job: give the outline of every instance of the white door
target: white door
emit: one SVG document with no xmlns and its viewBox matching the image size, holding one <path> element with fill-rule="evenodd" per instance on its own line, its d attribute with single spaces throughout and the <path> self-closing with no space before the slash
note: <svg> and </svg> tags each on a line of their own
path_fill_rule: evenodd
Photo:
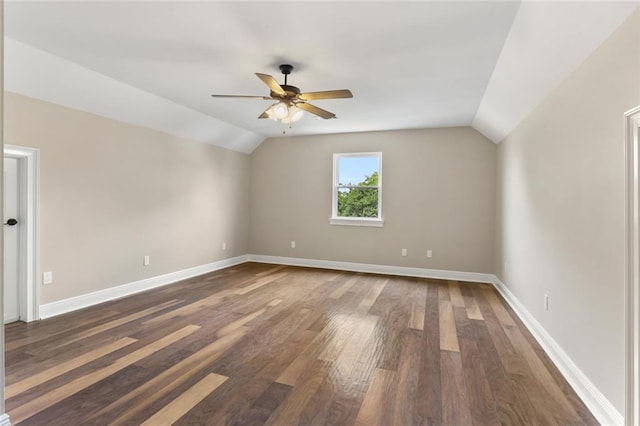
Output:
<svg viewBox="0 0 640 426">
<path fill-rule="evenodd" d="M 19 250 L 19 237 L 18 232 L 19 222 L 14 225 L 14 221 L 19 220 L 18 214 L 19 206 L 18 167 L 18 160 L 14 158 L 8 158 L 4 157 L 4 164 L 4 268 L 4 323 L 20 320 L 18 274 Z"/>
</svg>

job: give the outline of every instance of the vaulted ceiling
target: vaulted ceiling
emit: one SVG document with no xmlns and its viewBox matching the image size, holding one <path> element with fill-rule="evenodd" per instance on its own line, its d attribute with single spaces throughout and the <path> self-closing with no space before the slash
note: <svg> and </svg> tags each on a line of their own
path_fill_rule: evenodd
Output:
<svg viewBox="0 0 640 426">
<path fill-rule="evenodd" d="M 288 62 L 296 67 L 288 82 L 306 91 L 350 88 L 355 98 L 313 101 L 317 105 L 337 114 L 336 120 L 317 120 L 308 114 L 286 132 L 295 135 L 471 125 L 497 143 L 554 87 L 574 69 L 637 7 L 637 2 L 402 2 L 58 2 L 6 2 L 5 7 L 5 89 L 105 116 L 249 153 L 266 137 L 282 135 L 283 125 L 256 118 L 270 103 L 260 99 L 214 99 L 209 94 L 268 95 L 268 89 L 253 73 L 269 73 L 282 83 L 277 65 Z"/>
</svg>

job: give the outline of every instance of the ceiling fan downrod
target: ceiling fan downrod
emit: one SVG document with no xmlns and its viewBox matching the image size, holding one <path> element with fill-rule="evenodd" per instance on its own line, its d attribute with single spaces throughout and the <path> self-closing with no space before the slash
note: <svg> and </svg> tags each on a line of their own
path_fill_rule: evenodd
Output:
<svg viewBox="0 0 640 426">
<path fill-rule="evenodd" d="M 291 74 L 292 71 L 294 67 L 292 65 L 288 64 L 281 64 L 279 67 L 280 70 L 284 76 L 284 84 L 285 86 L 288 85 L 287 80 L 288 75 Z"/>
</svg>

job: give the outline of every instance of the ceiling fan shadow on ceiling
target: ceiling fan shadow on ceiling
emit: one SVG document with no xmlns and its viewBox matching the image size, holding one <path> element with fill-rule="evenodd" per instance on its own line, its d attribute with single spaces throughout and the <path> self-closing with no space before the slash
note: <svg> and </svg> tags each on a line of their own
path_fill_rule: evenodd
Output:
<svg viewBox="0 0 640 426">
<path fill-rule="evenodd" d="M 212 94 L 211 96 L 217 98 L 251 98 L 267 100 L 275 100 L 276 102 L 268 107 L 258 118 L 262 119 L 269 118 L 277 122 L 279 121 L 286 124 L 290 124 L 301 119 L 305 111 L 315 115 L 323 119 L 329 119 L 336 118 L 335 114 L 311 104 L 306 101 L 329 99 L 352 98 L 353 94 L 348 89 L 311 92 L 301 92 L 299 88 L 288 84 L 288 75 L 292 72 L 294 67 L 289 64 L 283 64 L 278 67 L 284 76 L 284 84 L 280 85 L 272 76 L 266 74 L 256 73 L 256 76 L 270 88 L 270 96 L 232 95 L 222 95 Z"/>
</svg>

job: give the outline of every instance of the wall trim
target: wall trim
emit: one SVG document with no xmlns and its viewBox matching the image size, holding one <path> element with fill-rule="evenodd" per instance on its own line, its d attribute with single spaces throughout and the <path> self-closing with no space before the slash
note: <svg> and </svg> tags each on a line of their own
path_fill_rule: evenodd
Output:
<svg viewBox="0 0 640 426">
<path fill-rule="evenodd" d="M 260 263 L 271 263 L 276 264 L 340 270 L 390 275 L 440 279 L 447 279 L 461 281 L 489 283 L 493 283 L 493 274 L 454 271 L 409 267 L 345 262 L 335 261 L 262 255 L 248 254 L 248 261 Z"/>
<path fill-rule="evenodd" d="M 5 414 L 0 415 L 0 426 L 11 426 L 10 419 L 9 415 L 5 413 Z"/>
<path fill-rule="evenodd" d="M 626 230 L 625 265 L 626 273 L 625 293 L 626 307 L 625 311 L 626 329 L 626 351 L 625 416 L 626 424 L 630 426 L 640 424 L 640 324 L 640 271 L 640 199 L 638 195 L 640 191 L 640 106 L 625 113 L 626 139 L 625 143 L 626 207 Z"/>
<path fill-rule="evenodd" d="M 62 314 L 120 298 L 151 289 L 163 286 L 196 276 L 204 274 L 228 267 L 247 262 L 247 255 L 242 255 L 205 264 L 125 284 L 65 299 L 41 305 L 40 308 L 40 318 L 43 319 Z"/>
<path fill-rule="evenodd" d="M 24 214 L 23 223 L 19 228 L 19 240 L 21 246 L 19 250 L 19 319 L 26 322 L 34 321 L 40 317 L 38 312 L 40 296 L 40 244 L 39 225 L 40 149 L 30 147 L 4 144 L 3 149 L 4 158 L 15 158 L 20 162 L 18 180 L 20 184 L 19 193 L 23 198 L 20 203 L 19 211 Z"/>
<path fill-rule="evenodd" d="M 531 333 L 570 385 L 600 423 L 604 425 L 624 425 L 624 418 L 611 403 L 576 365 L 562 348 L 498 277 L 494 275 L 493 285 L 515 312 L 526 327 Z"/>
</svg>

